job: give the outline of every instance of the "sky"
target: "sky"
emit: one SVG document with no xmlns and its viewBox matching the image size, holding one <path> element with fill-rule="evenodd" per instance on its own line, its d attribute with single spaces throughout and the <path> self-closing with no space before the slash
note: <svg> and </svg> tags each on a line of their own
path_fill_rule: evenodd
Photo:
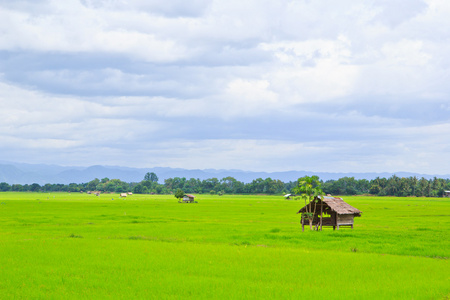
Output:
<svg viewBox="0 0 450 300">
<path fill-rule="evenodd" d="M 237 169 L 251 171 L 384 172 L 416 172 L 424 174 L 450 174 L 450 0 L 317 0 L 239 0 L 216 1 L 208 0 L 0 0 L 0 160 L 6 161 L 73 166 L 108 165 L 138 167 L 170 167 L 192 169 Z"/>
</svg>

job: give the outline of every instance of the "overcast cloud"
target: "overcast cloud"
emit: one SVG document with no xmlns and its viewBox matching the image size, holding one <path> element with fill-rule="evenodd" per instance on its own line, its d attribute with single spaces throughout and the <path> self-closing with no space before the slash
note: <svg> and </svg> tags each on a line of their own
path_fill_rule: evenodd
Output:
<svg viewBox="0 0 450 300">
<path fill-rule="evenodd" d="M 404 171 L 434 174 L 450 174 L 450 2 L 446 0 L 284 1 L 274 0 L 220 1 L 198 0 L 189 1 L 133 0 L 0 0 L 0 160 L 21 162 L 87 166 L 100 164 L 140 167 L 164 167 L 234 169 L 258 171 L 393 172 Z"/>
</svg>

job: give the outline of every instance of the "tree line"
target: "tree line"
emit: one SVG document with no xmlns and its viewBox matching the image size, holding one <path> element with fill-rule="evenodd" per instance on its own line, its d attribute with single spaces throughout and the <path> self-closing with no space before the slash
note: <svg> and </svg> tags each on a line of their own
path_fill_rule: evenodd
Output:
<svg viewBox="0 0 450 300">
<path fill-rule="evenodd" d="M 378 177 L 372 180 L 361 179 L 357 180 L 352 177 L 345 177 L 338 180 L 329 180 L 323 183 L 322 188 L 325 193 L 336 195 L 357 195 L 368 194 L 382 196 L 397 196 L 404 197 L 408 196 L 427 197 L 442 197 L 446 191 L 450 190 L 450 179 L 444 179 L 435 177 L 431 179 L 412 177 L 399 177 L 394 175 L 389 178 L 382 178 Z"/>
<path fill-rule="evenodd" d="M 297 181 L 283 182 L 279 180 L 268 178 L 264 179 L 258 178 L 249 183 L 239 181 L 232 177 L 226 177 L 221 179 L 213 178 L 202 180 L 193 178 L 177 177 L 165 179 L 163 183 L 159 183 L 157 174 L 148 172 L 141 182 L 133 182 L 129 183 L 116 179 L 105 178 L 101 179 L 96 178 L 86 183 L 50 184 L 40 185 L 36 183 L 30 184 L 9 184 L 5 182 L 0 182 L 0 191 L 59 192 L 77 192 L 94 191 L 115 193 L 130 192 L 138 194 L 171 194 L 180 189 L 185 193 L 208 194 L 286 194 L 290 193 L 295 194 L 294 190 L 297 185 Z M 368 194 L 382 196 L 407 196 L 430 197 L 442 197 L 445 191 L 450 189 L 450 179 L 435 178 L 431 179 L 412 177 L 399 177 L 394 175 L 389 178 L 376 178 L 372 180 L 358 179 L 351 177 L 345 177 L 335 180 L 321 181 L 323 193 L 334 195 L 361 195 Z"/>
</svg>

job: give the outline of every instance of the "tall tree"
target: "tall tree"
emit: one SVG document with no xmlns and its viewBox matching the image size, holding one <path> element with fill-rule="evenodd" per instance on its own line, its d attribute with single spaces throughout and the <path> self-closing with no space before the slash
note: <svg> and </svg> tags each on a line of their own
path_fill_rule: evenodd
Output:
<svg viewBox="0 0 450 300">
<path fill-rule="evenodd" d="M 314 230 L 313 229 L 312 225 L 317 206 L 318 197 L 321 196 L 323 197 L 323 192 L 321 188 L 321 182 L 319 181 L 319 177 L 314 175 L 315 176 L 306 176 L 298 179 L 297 185 L 294 189 L 294 193 L 300 194 L 304 201 L 305 202 L 306 212 L 302 213 L 302 218 L 307 218 L 310 226 L 310 230 Z"/>
<path fill-rule="evenodd" d="M 144 177 L 144 179 L 145 181 L 158 182 L 159 179 L 157 175 L 153 172 L 147 172 Z"/>
<path fill-rule="evenodd" d="M 182 198 L 184 197 L 184 193 L 182 189 L 178 188 L 175 193 L 174 195 L 176 199 L 177 198 L 180 203 L 181 199 Z"/>
</svg>

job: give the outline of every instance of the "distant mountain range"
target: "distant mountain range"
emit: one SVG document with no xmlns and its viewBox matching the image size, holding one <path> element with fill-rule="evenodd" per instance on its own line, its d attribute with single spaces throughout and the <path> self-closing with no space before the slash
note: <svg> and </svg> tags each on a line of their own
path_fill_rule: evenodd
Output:
<svg viewBox="0 0 450 300">
<path fill-rule="evenodd" d="M 414 176 L 430 179 L 434 177 L 443 178 L 450 178 L 450 175 L 432 175 L 403 172 L 391 173 L 337 173 L 302 171 L 270 172 L 254 172 L 238 170 L 218 170 L 214 169 L 196 170 L 192 170 L 176 168 L 157 167 L 153 168 L 135 168 L 112 166 L 69 167 L 65 166 L 37 164 L 29 164 L 0 161 L 0 182 L 6 182 L 10 184 L 26 184 L 39 183 L 37 184 L 56 183 L 66 184 L 73 183 L 86 183 L 96 178 L 101 179 L 106 177 L 112 179 L 119 179 L 126 182 L 140 182 L 144 177 L 147 172 L 154 172 L 159 178 L 159 182 L 163 183 L 164 179 L 178 177 L 205 179 L 214 178 L 220 179 L 230 176 L 240 181 L 247 183 L 258 178 L 267 178 L 278 179 L 284 182 L 294 181 L 303 176 L 310 175 L 317 175 L 324 181 L 333 179 L 336 180 L 343 177 L 353 177 L 356 179 L 373 179 L 377 177 L 383 177 L 388 178 L 395 174 L 399 177 L 407 177 Z"/>
</svg>

